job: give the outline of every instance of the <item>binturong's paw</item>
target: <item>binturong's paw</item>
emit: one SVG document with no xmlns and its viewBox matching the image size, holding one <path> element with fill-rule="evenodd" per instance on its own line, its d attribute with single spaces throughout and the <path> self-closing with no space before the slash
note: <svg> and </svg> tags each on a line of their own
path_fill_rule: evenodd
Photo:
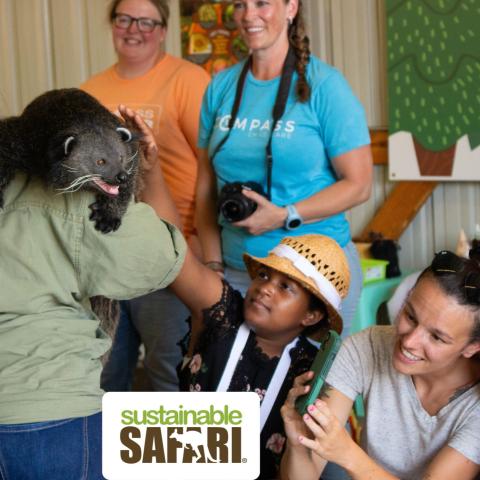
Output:
<svg viewBox="0 0 480 480">
<path fill-rule="evenodd" d="M 91 213 L 89 219 L 95 223 L 95 229 L 105 234 L 115 231 L 120 227 L 121 223 L 121 219 L 118 217 L 112 215 L 112 213 L 105 209 L 104 205 L 100 205 L 97 201 L 89 206 Z"/>
</svg>

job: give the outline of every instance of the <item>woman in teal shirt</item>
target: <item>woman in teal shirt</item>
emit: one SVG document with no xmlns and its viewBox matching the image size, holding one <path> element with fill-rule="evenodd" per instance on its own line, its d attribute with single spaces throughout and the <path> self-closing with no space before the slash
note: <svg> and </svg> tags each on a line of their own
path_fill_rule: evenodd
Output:
<svg viewBox="0 0 480 480">
<path fill-rule="evenodd" d="M 352 273 L 351 292 L 342 306 L 346 334 L 352 321 L 362 282 L 357 254 L 351 241 L 350 230 L 344 211 L 367 200 L 370 194 L 372 177 L 372 165 L 369 134 L 363 109 L 340 72 L 310 54 L 302 17 L 301 0 L 271 0 L 263 2 L 242 0 L 234 2 L 235 21 L 251 53 L 250 59 L 218 74 L 207 89 L 202 106 L 199 146 L 201 150 L 197 186 L 197 224 L 206 264 L 219 271 L 226 264 L 226 276 L 233 285 L 241 290 L 247 278 L 241 259 L 242 252 L 263 256 L 285 236 L 319 233 L 332 237 L 345 249 Z M 244 195 L 259 204 L 254 213 L 241 221 L 231 222 L 216 214 L 218 193 L 226 183 L 256 181 L 270 196 L 266 198 L 254 191 L 243 190 Z M 287 95 L 283 113 L 276 124 L 271 111 L 279 105 L 278 94 L 282 81 Z M 271 141 L 272 166 L 268 167 L 266 145 Z M 287 82 L 290 61 L 293 66 L 291 85 Z"/>
</svg>

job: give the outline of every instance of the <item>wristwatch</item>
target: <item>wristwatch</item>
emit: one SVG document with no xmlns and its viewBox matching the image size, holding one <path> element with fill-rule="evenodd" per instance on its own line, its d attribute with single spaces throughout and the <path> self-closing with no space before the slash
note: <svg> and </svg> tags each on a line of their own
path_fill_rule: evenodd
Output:
<svg viewBox="0 0 480 480">
<path fill-rule="evenodd" d="M 303 223 L 303 219 L 302 218 L 299 214 L 296 208 L 293 204 L 291 204 L 286 206 L 287 210 L 287 217 L 285 221 L 284 228 L 288 230 L 295 230 L 300 227 Z"/>
</svg>

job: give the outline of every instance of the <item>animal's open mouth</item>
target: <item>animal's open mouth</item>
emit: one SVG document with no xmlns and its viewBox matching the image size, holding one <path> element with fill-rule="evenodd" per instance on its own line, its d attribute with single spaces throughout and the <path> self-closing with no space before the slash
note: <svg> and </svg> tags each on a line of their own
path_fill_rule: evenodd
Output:
<svg viewBox="0 0 480 480">
<path fill-rule="evenodd" d="M 105 182 L 99 178 L 94 178 L 93 181 L 98 188 L 107 194 L 113 196 L 117 196 L 119 193 L 119 186 L 117 185 L 112 185 Z"/>
</svg>

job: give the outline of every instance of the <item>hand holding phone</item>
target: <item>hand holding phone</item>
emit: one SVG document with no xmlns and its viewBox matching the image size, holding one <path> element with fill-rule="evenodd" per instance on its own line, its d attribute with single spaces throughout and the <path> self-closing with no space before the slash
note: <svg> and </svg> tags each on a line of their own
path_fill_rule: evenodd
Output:
<svg viewBox="0 0 480 480">
<path fill-rule="evenodd" d="M 335 331 L 330 330 L 326 339 L 320 346 L 318 353 L 317 353 L 310 369 L 315 373 L 314 378 L 307 383 L 311 387 L 308 393 L 298 398 L 296 402 L 296 409 L 300 415 L 304 415 L 306 412 L 309 405 L 313 404 L 320 394 L 325 382 L 328 373 L 341 344 L 341 338 Z"/>
</svg>

